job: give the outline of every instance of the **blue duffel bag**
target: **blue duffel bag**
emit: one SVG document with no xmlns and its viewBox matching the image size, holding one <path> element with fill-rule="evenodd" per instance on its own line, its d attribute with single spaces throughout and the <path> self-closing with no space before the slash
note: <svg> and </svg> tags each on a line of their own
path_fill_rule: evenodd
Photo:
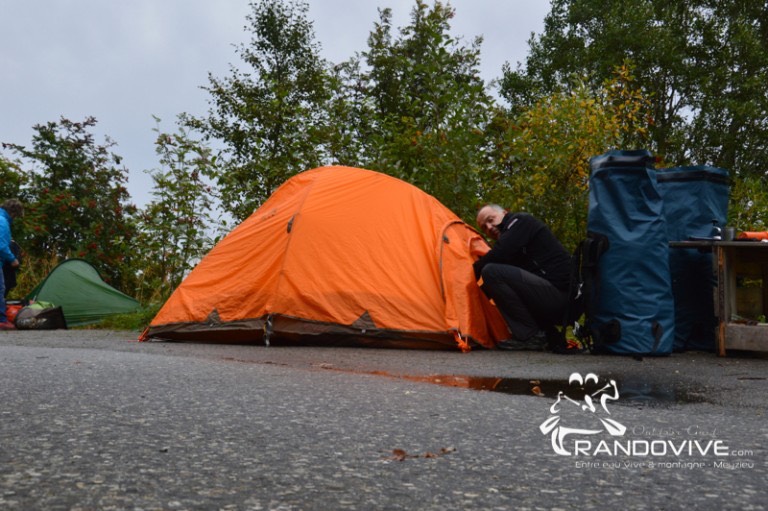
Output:
<svg viewBox="0 0 768 511">
<path fill-rule="evenodd" d="M 730 188 L 728 170 L 709 166 L 664 168 L 658 172 L 657 180 L 664 203 L 668 240 L 673 241 L 712 237 L 716 232 L 713 228 L 713 223 L 721 230 L 726 224 Z M 714 290 L 715 282 L 712 251 L 692 248 L 676 248 L 670 250 L 670 269 L 675 308 L 675 330 L 674 351 L 698 350 L 715 351 L 715 333 L 717 322 L 714 310 Z"/>
<path fill-rule="evenodd" d="M 592 340 L 594 352 L 629 355 L 667 355 L 672 352 L 675 332 L 674 303 L 670 276 L 668 239 L 663 201 L 658 188 L 654 157 L 647 150 L 623 151 L 614 150 L 590 159 L 588 230 L 590 236 L 600 236 L 607 239 L 607 248 L 600 258 L 597 270 L 597 284 L 593 297 L 594 305 L 586 325 Z"/>
</svg>

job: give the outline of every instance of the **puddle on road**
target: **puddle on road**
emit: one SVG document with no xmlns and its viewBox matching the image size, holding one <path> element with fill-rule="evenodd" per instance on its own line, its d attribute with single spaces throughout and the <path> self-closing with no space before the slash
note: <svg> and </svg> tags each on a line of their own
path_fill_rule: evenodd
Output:
<svg viewBox="0 0 768 511">
<path fill-rule="evenodd" d="M 566 379 L 542 379 L 447 375 L 402 375 L 381 371 L 347 371 L 331 367 L 324 367 L 335 371 L 371 375 L 450 387 L 461 388 L 479 391 L 488 391 L 513 395 L 534 396 L 555 399 L 561 390 L 573 399 L 581 400 L 587 395 L 594 395 L 602 390 L 607 382 L 603 378 L 598 385 L 591 382 L 582 385 L 570 384 Z M 616 383 L 621 397 L 615 404 L 651 406 L 707 402 L 706 395 L 689 388 L 665 386 L 658 384 L 628 379 L 621 380 L 617 379 Z"/>
<path fill-rule="evenodd" d="M 704 390 L 692 388 L 679 383 L 671 386 L 642 380 L 635 378 L 625 378 L 610 376 L 600 378 L 599 382 L 587 381 L 579 386 L 564 379 L 548 379 L 514 378 L 460 375 L 408 375 L 391 373 L 386 371 L 364 371 L 338 368 L 328 363 L 319 363 L 312 366 L 319 369 L 351 374 L 369 375 L 429 384 L 480 391 L 496 392 L 513 395 L 536 396 L 551 399 L 556 399 L 560 391 L 572 399 L 583 400 L 586 395 L 594 396 L 605 389 L 606 384 L 611 379 L 615 379 L 620 398 L 614 402 L 618 405 L 633 406 L 666 406 L 676 404 L 702 403 L 711 402 Z M 237 362 L 284 365 L 288 364 L 265 361 L 257 362 L 226 357 L 225 360 Z"/>
</svg>

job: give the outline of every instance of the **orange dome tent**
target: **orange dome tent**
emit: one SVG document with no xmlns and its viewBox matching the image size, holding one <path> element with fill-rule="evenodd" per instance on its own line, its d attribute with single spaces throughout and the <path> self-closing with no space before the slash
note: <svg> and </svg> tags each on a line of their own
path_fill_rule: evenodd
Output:
<svg viewBox="0 0 768 511">
<path fill-rule="evenodd" d="M 406 348 L 468 348 L 473 344 L 491 348 L 508 333 L 502 318 L 476 284 L 471 263 L 489 248 L 481 236 L 436 199 L 413 186 L 390 176 L 367 170 L 336 166 L 308 170 L 289 179 L 254 213 L 216 245 L 177 288 L 140 338 L 236 343 L 355 345 Z"/>
</svg>

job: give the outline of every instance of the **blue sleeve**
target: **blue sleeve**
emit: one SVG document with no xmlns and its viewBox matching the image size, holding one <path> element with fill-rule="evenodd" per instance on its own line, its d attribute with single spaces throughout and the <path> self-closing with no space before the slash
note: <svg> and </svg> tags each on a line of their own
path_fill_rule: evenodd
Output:
<svg viewBox="0 0 768 511">
<path fill-rule="evenodd" d="M 0 217 L 0 258 L 3 263 L 12 263 L 16 258 L 10 249 L 11 233 L 9 224 L 5 218 Z"/>
</svg>

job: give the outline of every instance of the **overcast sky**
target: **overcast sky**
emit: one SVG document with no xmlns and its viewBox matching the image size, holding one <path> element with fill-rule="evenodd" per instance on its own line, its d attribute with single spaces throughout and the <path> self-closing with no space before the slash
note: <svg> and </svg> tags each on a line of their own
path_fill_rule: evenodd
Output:
<svg viewBox="0 0 768 511">
<path fill-rule="evenodd" d="M 199 87 L 207 85 L 209 72 L 220 78 L 228 75 L 229 64 L 240 65 L 233 46 L 248 41 L 245 16 L 251 11 L 247 0 L 0 0 L 0 141 L 30 146 L 33 125 L 59 120 L 63 116 L 75 122 L 92 115 L 99 122 L 93 132 L 101 145 L 106 134 L 118 144 L 112 151 L 124 157 L 123 164 L 130 170 L 129 191 L 135 204 L 144 205 L 150 198 L 151 180 L 144 171 L 159 167 L 154 150 L 153 115 L 161 118 L 163 131 L 176 131 L 176 116 L 183 112 L 200 115 L 207 111 L 209 95 Z M 488 81 L 500 76 L 503 62 L 514 64 L 525 59 L 531 32 L 540 33 L 550 6 L 549 0 L 454 0 L 450 3 L 457 11 L 452 23 L 452 35 L 462 36 L 468 45 L 477 35 L 484 38 L 481 51 L 483 77 Z M 394 27 L 407 26 L 415 0 L 309 0 L 309 14 L 324 58 L 336 64 L 367 48 L 367 37 L 378 17 L 378 8 L 391 7 Z"/>
</svg>

